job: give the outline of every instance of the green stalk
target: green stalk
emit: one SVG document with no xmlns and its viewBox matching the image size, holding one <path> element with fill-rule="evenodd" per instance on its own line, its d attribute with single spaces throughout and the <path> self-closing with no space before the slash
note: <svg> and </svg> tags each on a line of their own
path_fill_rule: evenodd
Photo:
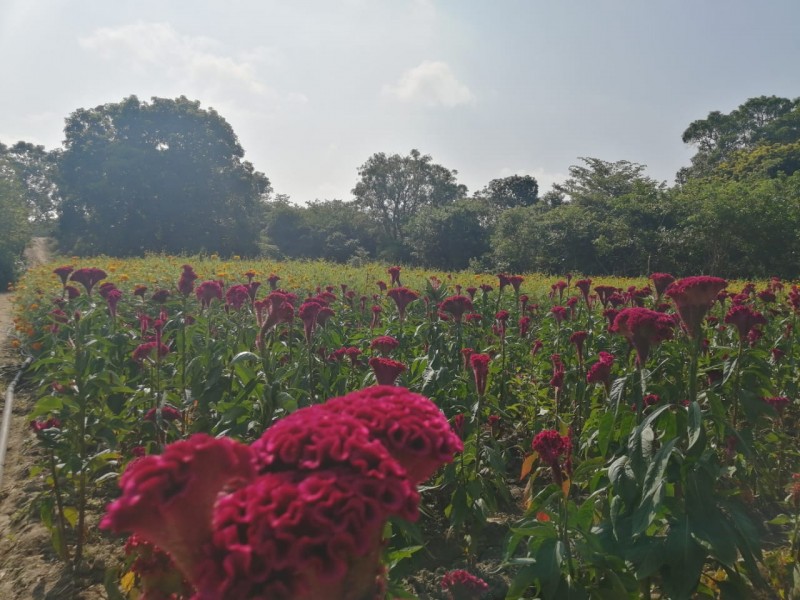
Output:
<svg viewBox="0 0 800 600">
<path fill-rule="evenodd" d="M 70 559 L 66 541 L 66 531 L 64 511 L 61 491 L 58 481 L 57 469 L 54 452 L 50 450 L 49 455 L 49 459 L 51 474 L 53 481 L 53 488 L 57 509 L 57 521 L 60 538 L 59 549 L 59 553 L 62 559 L 68 562 Z"/>
<path fill-rule="evenodd" d="M 741 371 L 741 362 L 743 355 L 744 340 L 740 340 L 736 363 L 736 367 L 734 377 L 733 406 L 732 423 L 732 427 L 735 432 L 737 428 L 739 405 L 739 395 Z"/>
</svg>

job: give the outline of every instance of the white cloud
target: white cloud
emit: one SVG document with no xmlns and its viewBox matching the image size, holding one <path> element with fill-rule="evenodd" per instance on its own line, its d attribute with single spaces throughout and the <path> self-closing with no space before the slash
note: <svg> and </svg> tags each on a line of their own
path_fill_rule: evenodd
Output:
<svg viewBox="0 0 800 600">
<path fill-rule="evenodd" d="M 442 106 L 450 108 L 455 106 L 474 103 L 475 97 L 467 86 L 458 80 L 448 65 L 440 61 L 425 61 L 419 65 L 405 72 L 400 78 L 396 84 L 384 86 L 382 90 L 383 95 L 397 100 L 431 107 Z"/>
<path fill-rule="evenodd" d="M 106 27 L 97 29 L 87 36 L 79 39 L 80 46 L 109 61 L 114 61 L 149 75 L 159 74 L 188 88 L 206 91 L 244 92 L 257 97 L 294 102 L 305 98 L 302 94 L 294 93 L 282 96 L 265 84 L 258 75 L 258 67 L 262 65 L 273 66 L 280 63 L 280 55 L 264 47 L 251 48 L 237 57 L 226 54 L 221 43 L 213 38 L 181 34 L 170 23 L 150 23 L 140 21 L 114 28 Z"/>
<path fill-rule="evenodd" d="M 534 177 L 538 183 L 540 196 L 546 192 L 551 190 L 554 184 L 559 183 L 563 183 L 569 176 L 558 172 L 549 172 L 542 168 L 537 168 L 528 170 L 522 169 L 514 170 L 508 167 L 505 167 L 500 170 L 499 177 L 504 178 L 513 175 L 518 175 L 522 176 L 527 175 Z"/>
</svg>

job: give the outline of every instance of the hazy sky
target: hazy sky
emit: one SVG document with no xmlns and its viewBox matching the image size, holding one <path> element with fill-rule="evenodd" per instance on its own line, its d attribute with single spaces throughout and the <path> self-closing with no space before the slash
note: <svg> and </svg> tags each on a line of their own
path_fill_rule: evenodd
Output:
<svg viewBox="0 0 800 600">
<path fill-rule="evenodd" d="M 515 173 L 535 175 L 543 193 L 582 156 L 646 163 L 650 176 L 670 182 L 693 153 L 679 139 L 690 122 L 718 109 L 726 113 L 754 95 L 800 96 L 800 0 L 224 0 L 0 0 L 0 141 L 9 144 L 21 139 L 54 148 L 61 144 L 64 120 L 74 109 L 93 107 L 135 94 L 141 98 L 186 96 L 216 110 L 231 123 L 251 162 L 269 177 L 276 192 L 289 194 L 294 202 L 349 197 L 360 166 L 375 152 L 407 154 L 414 147 L 459 174 L 457 178 L 474 192 L 492 179 Z"/>
</svg>

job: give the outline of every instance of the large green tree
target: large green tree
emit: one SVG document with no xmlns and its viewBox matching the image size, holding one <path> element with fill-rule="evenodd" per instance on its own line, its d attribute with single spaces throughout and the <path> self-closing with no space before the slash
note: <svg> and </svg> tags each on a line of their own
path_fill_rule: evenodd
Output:
<svg viewBox="0 0 800 600">
<path fill-rule="evenodd" d="M 114 255 L 137 255 L 147 251 L 182 252 L 215 251 L 224 254 L 256 254 L 264 217 L 264 204 L 271 190 L 268 179 L 243 158 L 244 152 L 231 126 L 214 109 L 202 109 L 199 102 L 181 97 L 177 99 L 153 98 L 149 103 L 132 96 L 120 102 L 74 111 L 66 121 L 64 149 L 59 162 L 59 185 L 63 198 L 59 211 L 59 239 L 65 249 L 88 253 L 102 252 Z"/>
<path fill-rule="evenodd" d="M 0 156 L 6 159 L 13 165 L 22 188 L 28 210 L 28 218 L 31 224 L 39 228 L 40 233 L 47 233 L 56 217 L 56 212 L 59 202 L 59 192 L 55 182 L 58 151 L 48 151 L 42 146 L 20 141 L 9 147 L 0 142 Z"/>
<path fill-rule="evenodd" d="M 512 175 L 507 177 L 492 180 L 481 190 L 475 193 L 475 198 L 486 206 L 490 218 L 493 222 L 503 211 L 511 208 L 532 206 L 539 201 L 538 193 L 539 189 L 538 182 L 534 177 L 527 175 Z"/>
<path fill-rule="evenodd" d="M 467 194 L 467 188 L 456 181 L 457 172 L 434 163 L 430 155 L 423 155 L 417 150 L 412 150 L 408 156 L 378 153 L 369 158 L 358 170 L 360 180 L 352 191 L 357 205 L 377 222 L 386 238 L 384 247 L 386 258 L 404 258 L 408 249 L 405 245 L 405 230 L 411 219 L 424 207 L 444 206 Z"/>
<path fill-rule="evenodd" d="M 17 273 L 17 268 L 21 262 L 22 254 L 29 237 L 29 225 L 25 191 L 15 164 L 6 157 L 0 156 L 0 216 L 0 277 L 0 291 L 5 290 L 9 282 L 13 281 Z"/>
<path fill-rule="evenodd" d="M 678 172 L 678 182 L 684 182 L 691 178 L 702 177 L 713 175 L 717 169 L 731 161 L 735 161 L 742 152 L 749 152 L 762 145 L 775 145 L 790 144 L 800 141 L 800 98 L 792 99 L 769 96 L 762 96 L 749 99 L 737 108 L 727 114 L 713 110 L 706 118 L 693 121 L 684 132 L 682 138 L 684 142 L 696 147 L 696 153 L 691 160 L 692 164 Z"/>
</svg>

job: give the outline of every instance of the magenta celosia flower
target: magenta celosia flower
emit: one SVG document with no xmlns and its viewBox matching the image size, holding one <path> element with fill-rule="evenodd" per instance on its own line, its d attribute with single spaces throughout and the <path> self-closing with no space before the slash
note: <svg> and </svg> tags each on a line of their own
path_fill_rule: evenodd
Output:
<svg viewBox="0 0 800 600">
<path fill-rule="evenodd" d="M 314 328 L 317 322 L 317 317 L 322 306 L 316 302 L 305 302 L 298 308 L 298 317 L 303 321 L 305 337 L 307 342 L 311 343 L 312 336 Z"/>
<path fill-rule="evenodd" d="M 575 345 L 578 357 L 579 364 L 583 365 L 583 350 L 585 341 L 588 337 L 588 331 L 576 331 L 570 335 L 569 341 Z"/>
<path fill-rule="evenodd" d="M 766 318 L 759 312 L 754 310 L 746 305 L 734 305 L 728 311 L 724 319 L 724 323 L 734 325 L 737 329 L 740 339 L 740 343 L 744 343 L 752 329 L 759 325 L 765 325 L 767 322 Z"/>
<path fill-rule="evenodd" d="M 29 426 L 34 433 L 38 434 L 50 429 L 60 429 L 62 424 L 60 420 L 54 417 L 51 417 L 46 419 L 38 418 L 30 421 Z"/>
<path fill-rule="evenodd" d="M 469 347 L 464 347 L 466 348 L 462 348 L 460 352 L 462 357 L 462 367 L 465 371 L 470 368 L 470 362 L 471 356 L 475 353 L 474 349 Z"/>
<path fill-rule="evenodd" d="M 497 275 L 498 279 L 499 288 L 500 294 L 506 286 L 510 284 L 510 280 L 508 275 L 504 273 L 500 273 Z"/>
<path fill-rule="evenodd" d="M 79 289 L 71 285 L 67 285 L 64 289 L 67 298 L 70 300 L 74 299 L 80 296 L 80 293 Z"/>
<path fill-rule="evenodd" d="M 470 298 L 470 299 L 474 300 L 475 295 L 477 292 L 478 287 L 477 289 L 475 286 L 470 286 L 466 288 L 467 295 L 468 294 Z"/>
<path fill-rule="evenodd" d="M 624 308 L 617 314 L 610 329 L 613 333 L 617 333 L 626 337 L 636 350 L 637 354 L 637 361 L 640 366 L 645 365 L 651 346 L 671 338 L 673 333 L 674 320 L 666 314 L 640 307 Z"/>
<path fill-rule="evenodd" d="M 322 306 L 316 316 L 316 321 L 317 325 L 322 326 L 332 317 L 335 316 L 335 311 L 327 306 Z"/>
<path fill-rule="evenodd" d="M 776 302 L 776 296 L 774 292 L 769 289 L 758 291 L 757 296 L 762 302 L 767 303 L 771 303 Z"/>
<path fill-rule="evenodd" d="M 551 355 L 551 359 L 553 370 L 553 374 L 549 383 L 557 392 L 563 388 L 565 375 L 565 367 L 558 353 Z"/>
<path fill-rule="evenodd" d="M 519 334 L 521 338 L 525 338 L 528 333 L 531 321 L 531 318 L 527 316 L 523 316 L 518 320 Z"/>
<path fill-rule="evenodd" d="M 597 285 L 594 289 L 598 296 L 604 308 L 607 308 L 611 296 L 618 291 L 618 288 L 608 285 Z"/>
<path fill-rule="evenodd" d="M 374 329 L 379 326 L 381 321 L 380 316 L 382 312 L 382 308 L 378 305 L 373 305 L 371 309 L 372 313 L 372 318 L 370 324 L 370 329 Z"/>
<path fill-rule="evenodd" d="M 532 449 L 538 453 L 540 459 L 550 467 L 554 483 L 560 486 L 562 485 L 564 472 L 571 476 L 571 455 L 572 445 L 569 436 L 561 436 L 556 430 L 543 430 L 534 437 L 532 444 Z M 563 463 L 562 456 L 564 457 Z"/>
<path fill-rule="evenodd" d="M 608 352 L 602 351 L 598 354 L 599 358 L 598 362 L 591 366 L 587 373 L 587 383 L 603 384 L 606 389 L 608 390 L 610 386 L 610 381 L 611 371 L 614 360 L 614 356 Z"/>
<path fill-rule="evenodd" d="M 219 281 L 213 280 L 209 280 L 201 283 L 197 288 L 195 292 L 198 300 L 200 301 L 203 308 L 210 306 L 212 300 L 216 299 L 222 302 L 222 287 Z"/>
<path fill-rule="evenodd" d="M 194 282 L 199 278 L 190 264 L 184 264 L 182 267 L 182 272 L 178 284 L 178 290 L 184 297 L 188 297 L 194 291 Z"/>
<path fill-rule="evenodd" d="M 368 362 L 373 371 L 378 385 L 394 385 L 397 377 L 407 369 L 404 363 L 383 357 L 371 357 Z"/>
<path fill-rule="evenodd" d="M 148 290 L 148 287 L 140 284 L 136 284 L 134 288 L 133 295 L 142 298 L 144 298 L 144 296 Z"/>
<path fill-rule="evenodd" d="M 137 362 L 142 363 L 146 360 L 152 358 L 152 355 L 157 352 L 157 356 L 160 358 L 166 356 L 169 352 L 169 348 L 165 344 L 155 341 L 151 341 L 140 344 L 132 353 L 132 358 Z"/>
<path fill-rule="evenodd" d="M 324 409 L 353 416 L 365 424 L 371 438 L 382 443 L 393 457 L 405 468 L 412 483 L 417 484 L 426 480 L 441 466 L 452 461 L 456 453 L 463 450 L 463 443 L 452 430 L 444 414 L 430 399 L 401 387 L 385 386 L 374 386 L 330 400 L 319 406 Z"/>
<path fill-rule="evenodd" d="M 493 288 L 491 285 L 487 284 L 483 283 L 485 284 L 480 284 L 479 288 L 480 288 L 484 297 L 488 295 L 492 290 L 493 292 Z"/>
<path fill-rule="evenodd" d="M 699 338 L 703 319 L 720 292 L 727 286 L 727 281 L 719 277 L 703 276 L 694 276 L 685 278 L 675 282 L 666 290 L 665 294 L 673 299 L 689 336 L 693 338 Z"/>
<path fill-rule="evenodd" d="M 778 414 L 780 416 L 782 415 L 786 407 L 790 405 L 791 401 L 788 397 L 784 396 L 778 396 L 774 397 L 762 397 L 762 400 L 773 408 Z"/>
<path fill-rule="evenodd" d="M 519 294 L 521 284 L 524 282 L 524 277 L 517 275 L 509 275 L 507 279 L 509 284 L 510 283 L 516 294 Z"/>
<path fill-rule="evenodd" d="M 395 301 L 398 310 L 400 321 L 404 320 L 406 308 L 412 302 L 419 298 L 419 293 L 408 288 L 404 287 L 397 287 L 390 289 L 386 294 Z"/>
<path fill-rule="evenodd" d="M 660 298 L 669 286 L 671 284 L 675 281 L 675 277 L 667 273 L 656 272 L 650 275 L 650 279 L 654 284 L 656 292 L 656 299 Z"/>
<path fill-rule="evenodd" d="M 468 324 L 472 323 L 479 324 L 482 320 L 482 315 L 481 315 L 477 313 L 469 313 L 471 314 L 467 314 L 464 318 L 465 320 Z"/>
<path fill-rule="evenodd" d="M 542 340 L 538 339 L 533 342 L 531 349 L 531 355 L 535 357 L 542 348 L 543 344 Z"/>
<path fill-rule="evenodd" d="M 106 272 L 101 269 L 94 267 L 89 267 L 76 270 L 70 275 L 70 280 L 82 284 L 86 290 L 87 295 L 91 296 L 91 291 L 96 284 L 107 277 Z"/>
<path fill-rule="evenodd" d="M 160 409 L 154 408 L 149 409 L 144 416 L 144 420 L 152 422 L 156 421 L 159 411 L 162 421 L 173 421 L 182 419 L 182 415 L 181 411 L 173 407 L 166 405 Z"/>
<path fill-rule="evenodd" d="M 277 274 L 273 273 L 271 273 L 267 278 L 268 285 L 269 285 L 271 290 L 274 291 L 277 289 L 277 283 L 281 278 Z"/>
<path fill-rule="evenodd" d="M 556 320 L 557 323 L 561 323 L 563 321 L 567 318 L 567 310 L 564 306 L 556 305 L 551 308 L 551 312 Z"/>
<path fill-rule="evenodd" d="M 403 287 L 400 281 L 400 275 L 401 267 L 397 266 L 389 267 L 387 271 L 391 278 L 391 286 Z"/>
<path fill-rule="evenodd" d="M 445 297 L 440 306 L 441 310 L 452 315 L 455 322 L 460 323 L 465 312 L 473 310 L 473 304 L 469 297 L 460 295 Z"/>
<path fill-rule="evenodd" d="M 112 319 L 115 319 L 117 314 L 117 307 L 119 302 L 122 297 L 122 292 L 118 289 L 114 288 L 107 293 L 105 298 L 107 303 L 108 309 Z"/>
<path fill-rule="evenodd" d="M 479 600 L 489 589 L 488 584 L 482 579 L 471 574 L 464 570 L 454 570 L 446 573 L 443 577 L 440 583 L 441 587 L 448 595 L 448 600 Z"/>
<path fill-rule="evenodd" d="M 377 350 L 381 355 L 386 356 L 392 351 L 398 347 L 399 347 L 399 341 L 391 336 L 386 335 L 384 336 L 379 336 L 371 340 L 370 349 Z"/>
<path fill-rule="evenodd" d="M 584 279 L 580 279 L 575 282 L 575 287 L 579 289 L 582 295 L 587 306 L 590 306 L 589 294 L 592 281 L 589 277 Z"/>
<path fill-rule="evenodd" d="M 196 587 L 200 598 L 243 600 L 253 598 L 296 600 L 318 600 L 324 598 L 375 598 L 380 587 L 380 557 L 383 546 L 381 532 L 388 517 L 407 513 L 390 509 L 389 503 L 405 499 L 404 506 L 417 506 L 412 498 L 394 498 L 390 487 L 394 481 L 369 478 L 345 469 L 333 469 L 301 474 L 293 471 L 265 474 L 249 485 L 221 498 L 214 513 L 213 533 L 209 551 L 210 557 L 199 571 Z"/>
<path fill-rule="evenodd" d="M 71 265 L 66 265 L 55 268 L 52 272 L 57 275 L 62 282 L 62 286 L 66 286 L 69 275 L 74 271 L 74 267 Z"/>
<path fill-rule="evenodd" d="M 230 286 L 225 294 L 226 304 L 236 310 L 240 310 L 250 298 L 249 288 L 242 284 Z"/>
<path fill-rule="evenodd" d="M 150 455 L 131 462 L 120 479 L 121 497 L 108 505 L 99 527 L 118 533 L 133 532 L 169 553 L 187 578 L 194 580 L 206 544 L 211 538 L 212 511 L 219 492 L 228 484 L 237 480 L 250 480 L 254 473 L 250 448 L 227 438 L 216 439 L 204 434 L 196 434 L 188 439 L 168 445 L 162 455 Z"/>
<path fill-rule="evenodd" d="M 475 353 L 470 356 L 470 362 L 473 372 L 477 392 L 480 397 L 485 395 L 491 358 L 488 354 L 479 353 Z"/>
</svg>

